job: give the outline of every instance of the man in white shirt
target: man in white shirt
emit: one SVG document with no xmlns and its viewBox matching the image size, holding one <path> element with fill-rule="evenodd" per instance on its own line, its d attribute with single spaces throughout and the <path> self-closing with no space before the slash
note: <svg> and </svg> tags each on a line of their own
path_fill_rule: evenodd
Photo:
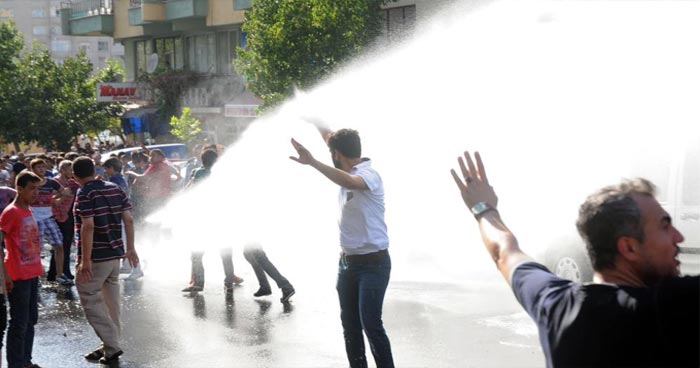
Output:
<svg viewBox="0 0 700 368">
<path fill-rule="evenodd" d="M 349 129 L 342 129 L 334 133 L 324 131 L 320 129 L 331 151 L 334 168 L 317 161 L 306 148 L 293 139 L 292 144 L 300 157 L 289 157 L 299 163 L 312 166 L 333 182 L 340 186 L 339 202 L 341 209 L 341 216 L 339 220 L 340 240 L 342 254 L 339 264 L 337 284 L 347 356 L 351 367 L 367 367 L 363 334 L 363 330 L 367 337 L 377 368 L 394 367 L 393 358 L 389 339 L 384 329 L 382 319 L 382 306 L 391 271 L 391 261 L 388 251 L 389 242 L 384 217 L 384 191 L 381 176 L 372 168 L 370 159 L 361 157 L 361 141 L 357 131 Z"/>
</svg>

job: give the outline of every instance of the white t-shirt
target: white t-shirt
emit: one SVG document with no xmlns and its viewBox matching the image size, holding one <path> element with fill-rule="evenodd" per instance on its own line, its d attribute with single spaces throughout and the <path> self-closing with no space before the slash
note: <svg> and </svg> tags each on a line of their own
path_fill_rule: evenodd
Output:
<svg viewBox="0 0 700 368">
<path fill-rule="evenodd" d="M 340 214 L 339 224 L 340 234 L 340 245 L 345 253 L 351 255 L 365 254 L 387 249 L 389 245 L 386 224 L 384 220 L 384 192 L 383 185 L 380 175 L 372 168 L 370 159 L 365 160 L 351 169 L 349 174 L 361 176 L 369 189 L 363 190 L 352 190 L 341 187 L 339 196 Z"/>
</svg>

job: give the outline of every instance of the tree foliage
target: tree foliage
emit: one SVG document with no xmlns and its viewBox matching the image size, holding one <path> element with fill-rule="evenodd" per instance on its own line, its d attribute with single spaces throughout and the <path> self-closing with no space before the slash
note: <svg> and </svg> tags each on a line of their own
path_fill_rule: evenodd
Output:
<svg viewBox="0 0 700 368">
<path fill-rule="evenodd" d="M 18 144 L 24 142 L 35 142 L 44 147 L 59 150 L 68 150 L 76 136 L 85 133 L 95 133 L 105 130 L 123 110 L 120 104 L 96 102 L 96 88 L 95 83 L 105 81 L 120 81 L 123 71 L 119 65 L 113 62 L 93 75 L 93 67 L 84 53 L 65 59 L 61 65 L 57 64 L 43 45 L 36 41 L 24 55 L 20 56 L 23 46 L 22 37 L 11 22 L 0 24 L 0 87 L 0 133 L 4 141 Z"/>
<path fill-rule="evenodd" d="M 189 142 L 195 139 L 201 131 L 201 122 L 197 119 L 191 116 L 191 111 L 189 107 L 184 107 L 182 110 L 182 114 L 180 117 L 172 116 L 170 120 L 171 132 L 172 135 L 183 142 Z"/>
<path fill-rule="evenodd" d="M 381 6 L 391 0 L 254 0 L 250 11 L 246 15 L 246 21 L 243 26 L 243 30 L 248 33 L 246 50 L 238 49 L 239 56 L 235 62 L 236 70 L 247 78 L 250 90 L 264 100 L 264 107 L 273 106 L 292 94 L 295 87 L 303 89 L 310 88 L 332 72 L 341 62 L 359 53 L 366 47 L 380 34 L 382 21 Z"/>
</svg>

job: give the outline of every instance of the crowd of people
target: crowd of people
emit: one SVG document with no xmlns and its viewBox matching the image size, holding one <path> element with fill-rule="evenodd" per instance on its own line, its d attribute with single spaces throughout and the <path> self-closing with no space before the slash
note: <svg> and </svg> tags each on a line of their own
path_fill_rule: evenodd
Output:
<svg viewBox="0 0 700 368">
<path fill-rule="evenodd" d="M 119 274 L 129 274 L 123 279 L 134 280 L 144 276 L 135 246 L 135 227 L 144 221 L 146 215 L 165 203 L 183 180 L 188 180 L 187 188 L 206 177 L 218 154 L 219 146 L 202 146 L 201 162 L 205 164 L 184 179 L 180 171 L 168 162 L 162 150 L 144 147 L 130 154 L 122 153 L 104 158 L 100 152 L 88 150 L 51 155 L 41 154 L 30 158 L 21 153 L 14 159 L 4 156 L 0 165 L 0 227 L 2 235 L 2 255 L 4 262 L 0 263 L 0 335 L 7 329 L 7 362 L 10 367 L 40 367 L 32 361 L 34 327 L 38 321 L 38 291 L 43 283 L 64 287 L 75 285 L 86 317 L 101 342 L 100 346 L 84 356 L 88 360 L 107 364 L 117 361 L 122 352 L 119 342 Z M 230 249 L 225 284 L 230 292 L 234 284 L 240 284 L 244 279 L 234 275 Z M 51 257 L 47 273 L 41 261 L 45 245 L 51 245 Z M 203 287 L 203 266 L 197 266 L 202 273 L 195 277 L 195 255 L 193 255 L 193 280 L 199 276 Z M 7 321 L 6 299 L 9 304 L 9 325 Z M 285 303 L 293 291 L 286 294 Z"/>
<path fill-rule="evenodd" d="M 654 196 L 654 184 L 641 178 L 599 189 L 580 206 L 577 227 L 587 246 L 595 272 L 594 283 L 581 284 L 560 278 L 520 250 L 517 240 L 500 216 L 496 192 L 490 184 L 480 155 L 467 153 L 458 159 L 459 168 L 450 172 L 466 206 L 478 224 L 486 249 L 518 300 L 537 325 L 547 367 L 591 366 L 679 367 L 700 366 L 700 276 L 680 276 L 677 257 L 683 237 Z M 10 316 L 7 338 L 7 360 L 10 367 L 39 367 L 32 360 L 33 330 L 38 318 L 37 299 L 43 267 L 40 256 L 43 243 L 52 246 L 53 255 L 47 279 L 66 286 L 75 282 L 85 314 L 102 344 L 84 358 L 105 363 L 117 362 L 122 352 L 119 341 L 119 273 L 127 267 L 135 279 L 143 275 L 135 245 L 135 224 L 172 194 L 172 180 L 187 180 L 186 189 L 208 177 L 219 156 L 216 147 L 202 147 L 201 166 L 185 178 L 173 174 L 162 151 L 144 148 L 141 152 L 102 159 L 97 155 L 69 153 L 58 158 L 40 157 L 12 164 L 3 158 L 7 173 L 0 170 L 0 205 L 3 209 L 0 224 L 4 240 L 0 295 L 0 331 L 5 332 L 6 318 L 5 300 L 9 300 Z M 347 128 L 334 132 L 318 127 L 331 152 L 332 167 L 318 160 L 299 141 L 290 140 L 297 155 L 289 158 L 316 170 L 340 188 L 339 244 L 341 248 L 336 284 L 347 359 L 351 367 L 368 367 L 364 339 L 366 337 L 377 368 L 395 366 L 390 341 L 382 320 L 383 304 L 391 273 L 388 236 L 384 215 L 384 188 L 380 174 L 372 167 L 372 161 L 363 157 L 359 132 Z M 244 256 L 252 266 L 260 286 L 254 297 L 272 295 L 268 274 L 282 292 L 281 302 L 288 303 L 295 290 L 269 259 L 260 244 L 245 246 Z M 203 252 L 192 252 L 191 283 L 182 291 L 194 293 L 204 290 Z M 244 280 L 234 274 L 230 247 L 220 252 L 225 272 L 224 286 L 227 293 Z M 71 273 L 71 238 L 78 245 L 75 272 Z"/>
</svg>

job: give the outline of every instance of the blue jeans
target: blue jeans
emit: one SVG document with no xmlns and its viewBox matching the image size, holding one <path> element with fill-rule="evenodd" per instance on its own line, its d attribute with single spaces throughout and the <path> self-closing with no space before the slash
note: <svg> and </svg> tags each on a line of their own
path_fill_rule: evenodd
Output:
<svg viewBox="0 0 700 368">
<path fill-rule="evenodd" d="M 391 260 L 388 254 L 381 259 L 364 262 L 349 262 L 342 256 L 339 262 L 338 278 L 336 286 L 340 302 L 341 318 L 346 349 L 347 357 L 352 368 L 367 367 L 363 334 L 363 330 L 367 337 L 377 368 L 390 368 L 394 367 L 393 359 L 389 339 L 383 326 L 382 317 L 383 300 L 390 277 L 391 269 Z"/>
<path fill-rule="evenodd" d="M 14 281 L 12 291 L 8 293 L 8 297 L 10 308 L 10 316 L 9 327 L 7 337 L 7 359 L 9 368 L 20 368 L 31 364 L 34 335 L 34 326 L 38 320 L 38 277 L 27 280 Z"/>
<path fill-rule="evenodd" d="M 204 252 L 200 251 L 191 253 L 191 279 L 190 284 L 196 286 L 204 287 L 205 280 L 204 273 L 203 258 Z M 232 248 L 220 248 L 220 253 L 225 273 L 225 277 L 224 284 L 227 286 L 232 286 L 234 282 L 234 268 L 232 260 Z"/>
<path fill-rule="evenodd" d="M 270 290 L 271 288 L 268 280 L 266 274 L 272 278 L 280 289 L 287 290 L 294 289 L 289 281 L 283 276 L 280 273 L 268 258 L 265 252 L 261 248 L 253 247 L 249 247 L 244 250 L 244 257 L 251 265 L 256 275 L 261 289 L 265 289 Z"/>
</svg>

